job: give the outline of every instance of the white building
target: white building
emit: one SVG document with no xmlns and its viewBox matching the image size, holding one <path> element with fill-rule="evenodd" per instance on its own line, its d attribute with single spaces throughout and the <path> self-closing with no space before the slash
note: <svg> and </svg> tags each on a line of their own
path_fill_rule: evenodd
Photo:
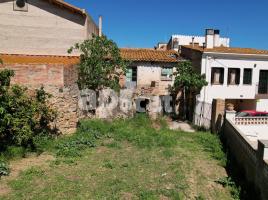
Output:
<svg viewBox="0 0 268 200">
<path fill-rule="evenodd" d="M 93 33 L 97 35 L 99 30 L 99 29 L 89 14 L 83 9 L 78 8 L 62 0 L 0 0 L 0 39 L 1 43 L 0 48 L 0 53 L 7 54 L 17 54 L 40 55 L 68 55 L 67 50 L 76 43 L 84 41 L 86 39 L 90 39 Z"/>
<path fill-rule="evenodd" d="M 215 99 L 223 99 L 234 104 L 237 111 L 242 110 L 247 110 L 268 111 L 268 50 L 260 50 L 248 48 L 234 48 L 219 46 L 214 44 L 219 44 L 219 37 L 215 37 L 212 31 L 207 30 L 205 47 L 201 47 L 198 45 L 190 45 L 182 46 L 181 51 L 182 56 L 191 60 L 195 69 L 202 74 L 205 74 L 208 85 L 201 90 L 200 95 L 197 96 L 198 115 L 206 116 L 209 120 L 211 113 L 209 109 L 201 105 L 211 105 L 214 98 Z"/>
<path fill-rule="evenodd" d="M 167 45 L 169 50 L 170 49 L 177 50 L 177 51 L 181 49 L 179 48 L 184 45 L 191 45 L 193 44 L 202 47 L 206 44 L 206 37 L 204 36 L 185 35 L 172 35 Z M 230 45 L 230 40 L 231 39 L 227 38 L 220 37 L 220 31 L 218 30 L 207 29 L 207 31 L 212 31 L 213 33 L 213 37 L 215 37 L 218 43 L 215 43 L 214 46 L 220 46 L 229 47 Z"/>
</svg>

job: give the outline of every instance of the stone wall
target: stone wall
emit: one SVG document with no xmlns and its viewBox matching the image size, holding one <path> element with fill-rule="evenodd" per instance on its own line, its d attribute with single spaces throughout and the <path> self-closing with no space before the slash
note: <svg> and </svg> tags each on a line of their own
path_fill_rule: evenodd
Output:
<svg viewBox="0 0 268 200">
<path fill-rule="evenodd" d="M 80 119 L 89 118 L 95 118 L 108 119 L 132 117 L 136 112 L 138 105 L 140 99 L 148 99 L 148 104 L 145 111 L 153 118 L 157 118 L 163 111 L 160 93 L 159 92 L 158 87 L 143 87 L 136 89 L 122 89 L 117 93 L 110 89 L 105 89 L 94 95 L 94 91 L 80 91 L 76 82 L 77 82 L 78 77 L 76 65 L 52 64 L 14 64 L 9 64 L 1 65 L 0 68 L 7 68 L 15 71 L 15 76 L 12 80 L 12 84 L 19 84 L 27 87 L 31 90 L 37 89 L 43 86 L 48 93 L 52 94 L 52 98 L 50 100 L 50 105 L 57 111 L 58 115 L 54 125 L 58 129 L 60 133 L 67 134 L 75 132 L 77 127 L 77 123 Z M 89 105 L 93 105 L 95 102 L 95 107 Z"/>
<path fill-rule="evenodd" d="M 50 100 L 50 105 L 57 111 L 58 115 L 55 124 L 55 126 L 59 131 L 61 133 L 67 134 L 75 131 L 79 117 L 78 112 L 78 98 L 80 93 L 78 87 L 76 83 L 77 77 L 76 66 L 72 65 L 52 64 L 5 64 L 0 67 L 0 69 L 11 69 L 15 71 L 15 76 L 12 80 L 12 84 L 19 84 L 25 86 L 29 88 L 29 90 L 34 90 L 43 86 L 47 93 L 53 94 Z"/>
<path fill-rule="evenodd" d="M 230 119 L 226 119 L 224 127 L 224 137 L 227 143 L 228 148 L 232 157 L 234 157 L 238 167 L 243 176 L 246 180 L 252 186 L 258 196 L 259 194 L 261 199 L 265 200 L 268 199 L 268 156 L 267 158 L 268 142 L 266 141 L 258 141 L 258 146 L 251 145 L 250 141 L 241 133 L 239 129 L 236 128 L 234 123 Z"/>
</svg>

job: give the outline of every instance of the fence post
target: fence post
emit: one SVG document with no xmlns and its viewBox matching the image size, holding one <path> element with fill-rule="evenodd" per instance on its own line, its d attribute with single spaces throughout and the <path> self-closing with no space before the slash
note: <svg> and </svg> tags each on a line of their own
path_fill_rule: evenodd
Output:
<svg viewBox="0 0 268 200">
<path fill-rule="evenodd" d="M 233 122 L 235 122 L 236 111 L 232 110 L 234 111 L 228 111 L 227 109 L 226 114 L 226 119 L 228 119 L 232 121 Z"/>
</svg>

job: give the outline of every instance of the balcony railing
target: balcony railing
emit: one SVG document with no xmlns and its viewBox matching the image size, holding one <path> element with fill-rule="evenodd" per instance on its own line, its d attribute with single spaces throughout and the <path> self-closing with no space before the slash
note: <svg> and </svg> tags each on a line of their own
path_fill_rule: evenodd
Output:
<svg viewBox="0 0 268 200">
<path fill-rule="evenodd" d="M 238 125 L 268 125 L 268 116 L 265 116 L 261 117 L 235 117 L 235 124 Z"/>
</svg>

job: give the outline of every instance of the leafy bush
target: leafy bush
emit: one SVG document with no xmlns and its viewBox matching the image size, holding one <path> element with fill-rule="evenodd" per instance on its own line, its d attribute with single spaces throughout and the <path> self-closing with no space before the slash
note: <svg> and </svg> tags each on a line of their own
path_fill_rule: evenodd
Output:
<svg viewBox="0 0 268 200">
<path fill-rule="evenodd" d="M 8 176 L 10 172 L 10 170 L 8 164 L 2 161 L 0 161 L 0 179 L 2 175 L 3 176 Z"/>
<path fill-rule="evenodd" d="M 50 96 L 49 94 L 45 92 L 44 88 L 39 89 L 34 92 L 34 95 L 30 95 L 27 88 L 16 85 L 10 85 L 10 81 L 13 75 L 14 77 L 14 72 L 10 70 L 4 70 L 0 72 L 0 141 L 1 151 L 5 150 L 9 146 L 21 146 L 25 148 L 29 147 L 34 148 L 34 137 L 46 133 L 51 133 L 51 128 L 50 130 L 49 124 L 55 119 L 56 115 L 55 111 L 48 107 L 47 100 Z"/>
</svg>

